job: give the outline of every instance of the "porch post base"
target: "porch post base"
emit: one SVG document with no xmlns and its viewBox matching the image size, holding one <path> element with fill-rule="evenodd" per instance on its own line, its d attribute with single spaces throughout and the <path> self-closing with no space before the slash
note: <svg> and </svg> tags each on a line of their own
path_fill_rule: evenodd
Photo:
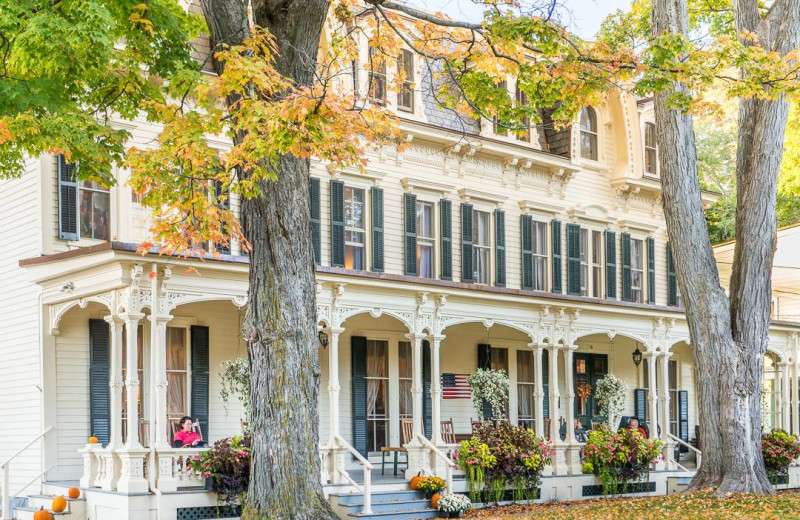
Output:
<svg viewBox="0 0 800 520">
<path fill-rule="evenodd" d="M 339 469 L 345 470 L 345 454 L 349 452 L 346 448 L 338 446 L 333 448 L 329 449 L 328 454 L 329 460 L 328 464 L 330 469 L 330 475 L 329 482 L 336 484 L 341 484 L 349 482 L 340 473 Z"/>
<path fill-rule="evenodd" d="M 120 462 L 112 450 L 107 450 L 104 452 L 99 453 L 99 463 L 102 467 L 102 478 L 99 482 L 99 487 L 105 491 L 113 491 L 120 475 Z"/>
<path fill-rule="evenodd" d="M 171 455 L 172 454 L 160 452 L 157 455 L 158 479 L 156 485 L 161 492 L 172 492 L 177 491 L 178 486 L 178 482 L 174 475 L 173 470 L 175 461 Z"/>
<path fill-rule="evenodd" d="M 429 474 L 433 471 L 430 465 L 429 452 L 421 443 L 416 442 L 406 445 L 408 461 L 408 468 L 405 472 L 406 479 L 409 480 L 413 477 L 421 473 L 423 475 Z"/>
<path fill-rule="evenodd" d="M 442 459 L 432 452 L 429 452 L 429 464 L 432 474 L 446 480 L 447 472 L 447 468 L 446 464 Z M 442 452 L 449 456 L 449 451 L 455 449 L 452 445 L 448 445 L 441 442 L 436 444 L 436 447 Z"/>
<path fill-rule="evenodd" d="M 676 469 L 674 457 L 675 449 L 675 443 L 668 438 L 665 442 L 663 451 L 664 457 L 664 469 L 668 470 L 672 470 Z"/>
<path fill-rule="evenodd" d="M 581 447 L 577 445 L 566 446 L 566 455 L 565 455 L 567 470 L 570 475 L 578 475 L 582 474 L 582 461 L 580 453 Z"/>
<path fill-rule="evenodd" d="M 557 444 L 552 447 L 553 453 L 551 459 L 552 475 L 568 475 L 568 465 L 566 455 L 566 446 L 562 444 Z"/>
<path fill-rule="evenodd" d="M 83 450 L 79 450 L 83 458 L 83 474 L 79 482 L 82 488 L 89 488 L 94 486 L 94 485 L 98 470 L 98 459 L 95 452 L 99 449 L 99 445 L 91 444 L 87 444 Z"/>
<path fill-rule="evenodd" d="M 149 486 L 147 481 L 144 477 L 144 464 L 148 451 L 143 449 L 124 449 L 117 452 L 121 463 L 120 477 L 117 483 L 117 491 L 124 493 L 145 493 L 149 491 Z"/>
</svg>

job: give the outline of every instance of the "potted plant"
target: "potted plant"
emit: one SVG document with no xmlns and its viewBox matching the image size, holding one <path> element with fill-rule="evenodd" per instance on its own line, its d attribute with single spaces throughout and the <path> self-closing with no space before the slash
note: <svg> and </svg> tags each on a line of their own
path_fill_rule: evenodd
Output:
<svg viewBox="0 0 800 520">
<path fill-rule="evenodd" d="M 437 508 L 439 512 L 446 513 L 448 518 L 459 518 L 466 512 L 473 508 L 470 499 L 464 495 L 458 494 L 450 494 L 443 497 L 438 501 Z"/>
<path fill-rule="evenodd" d="M 495 466 L 496 462 L 496 457 L 490 453 L 488 445 L 474 435 L 470 440 L 462 441 L 458 452 L 456 456 L 456 464 L 465 471 L 468 483 L 470 496 L 473 501 L 479 501 L 484 483 L 484 476 L 487 469 Z"/>
<path fill-rule="evenodd" d="M 762 453 L 768 477 L 772 484 L 776 485 L 788 483 L 788 468 L 790 464 L 800 456 L 800 442 L 796 435 L 791 435 L 780 429 L 773 429 L 772 431 L 762 436 Z"/>
<path fill-rule="evenodd" d="M 189 463 L 190 469 L 197 474 L 207 479 L 207 483 L 210 482 L 210 490 L 216 492 L 221 501 L 229 505 L 240 504 L 242 498 L 248 489 L 250 474 L 250 442 L 249 438 L 238 436 L 217 441 L 212 448 L 194 457 Z"/>
<path fill-rule="evenodd" d="M 505 418 L 509 392 L 509 382 L 508 375 L 502 370 L 479 369 L 468 377 L 467 381 L 472 391 L 472 401 L 479 418 L 483 418 L 483 411 L 484 403 L 488 403 L 494 419 L 500 420 Z"/>
<path fill-rule="evenodd" d="M 430 499 L 433 495 L 445 489 L 446 485 L 444 480 L 440 478 L 435 476 L 423 478 L 419 483 L 417 489 L 423 492 L 426 498 Z"/>
<path fill-rule="evenodd" d="M 588 440 L 583 449 L 584 470 L 589 469 L 600 479 L 603 489 L 603 495 L 626 493 L 629 482 L 646 481 L 649 475 L 650 465 L 661 457 L 663 442 L 657 439 L 649 440 L 642 436 L 638 431 L 629 429 L 622 429 L 617 432 L 612 431 L 604 426 L 590 432 Z"/>
</svg>

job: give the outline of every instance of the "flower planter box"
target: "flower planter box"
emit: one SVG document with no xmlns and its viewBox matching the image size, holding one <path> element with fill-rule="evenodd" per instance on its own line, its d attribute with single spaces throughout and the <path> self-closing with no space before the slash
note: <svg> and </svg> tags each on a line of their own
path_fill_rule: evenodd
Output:
<svg viewBox="0 0 800 520">
<path fill-rule="evenodd" d="M 582 486 L 582 497 L 618 497 L 639 494 L 654 493 L 656 490 L 656 482 L 630 482 L 626 487 L 623 493 L 605 495 L 602 484 L 586 485 Z"/>
</svg>

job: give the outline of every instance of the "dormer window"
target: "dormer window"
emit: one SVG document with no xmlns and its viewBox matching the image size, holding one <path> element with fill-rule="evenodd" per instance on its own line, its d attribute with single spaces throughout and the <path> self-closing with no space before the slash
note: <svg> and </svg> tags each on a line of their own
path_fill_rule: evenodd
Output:
<svg viewBox="0 0 800 520">
<path fill-rule="evenodd" d="M 530 142 L 530 120 L 527 116 L 521 119 L 521 123 L 522 129 L 517 134 L 517 139 L 521 141 Z M 516 99 L 515 99 L 517 107 L 524 107 L 528 106 L 528 100 L 525 93 L 517 87 L 516 94 Z"/>
<path fill-rule="evenodd" d="M 598 161 L 598 139 L 597 118 L 595 110 L 591 107 L 585 107 L 580 114 L 580 148 L 582 158 Z"/>
<path fill-rule="evenodd" d="M 498 115 L 494 115 L 493 120 L 493 133 L 496 135 L 507 135 L 507 128 L 504 124 L 500 122 Z M 497 84 L 497 88 L 501 90 L 507 90 L 507 83 L 505 80 Z"/>
<path fill-rule="evenodd" d="M 386 103 L 386 64 L 384 59 L 376 57 L 378 53 L 377 49 L 370 47 L 369 52 L 369 77 L 368 94 L 371 101 L 376 104 L 383 105 Z"/>
<path fill-rule="evenodd" d="M 645 154 L 645 172 L 653 176 L 657 175 L 658 168 L 657 163 L 657 147 L 655 129 L 655 125 L 649 122 L 645 124 L 644 144 Z"/>
<path fill-rule="evenodd" d="M 398 74 L 401 70 L 403 74 L 403 81 L 397 96 L 397 106 L 399 110 L 410 112 L 414 112 L 414 92 L 413 88 L 414 78 L 414 57 L 412 52 L 407 50 L 402 50 L 397 59 L 397 66 Z"/>
</svg>

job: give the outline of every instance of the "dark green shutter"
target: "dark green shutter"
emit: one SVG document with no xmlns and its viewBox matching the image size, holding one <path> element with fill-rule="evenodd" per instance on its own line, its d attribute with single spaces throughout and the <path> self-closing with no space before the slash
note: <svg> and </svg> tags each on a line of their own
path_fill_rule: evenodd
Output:
<svg viewBox="0 0 800 520">
<path fill-rule="evenodd" d="M 679 437 L 685 442 L 689 441 L 688 410 L 688 391 L 680 390 L 678 393 L 678 404 L 679 426 Z M 688 452 L 688 448 L 684 446 L 681 446 L 681 452 L 685 453 Z"/>
<path fill-rule="evenodd" d="M 406 275 L 416 276 L 418 274 L 417 267 L 417 239 L 416 216 L 416 195 L 409 193 L 404 193 L 403 199 L 404 215 L 404 236 L 405 244 L 404 249 L 405 271 Z"/>
<path fill-rule="evenodd" d="M 576 224 L 568 223 L 566 228 L 567 234 L 567 293 L 571 295 L 581 295 L 581 253 L 580 234 L 581 230 L 580 226 Z"/>
<path fill-rule="evenodd" d="M 639 421 L 641 425 L 647 422 L 648 415 L 647 414 L 647 405 L 646 401 L 647 389 L 634 389 L 634 398 L 635 410 L 634 415 Z"/>
<path fill-rule="evenodd" d="M 210 370 L 209 355 L 209 327 L 193 325 L 191 329 L 191 415 L 193 419 L 199 421 L 201 428 L 206 440 L 209 440 L 209 374 Z"/>
<path fill-rule="evenodd" d="M 667 243 L 667 302 L 667 306 L 677 306 L 677 283 L 673 257 L 670 243 Z"/>
<path fill-rule="evenodd" d="M 561 237 L 561 222 L 554 218 L 551 222 L 551 235 L 552 281 L 552 293 L 562 293 L 562 270 Z"/>
<path fill-rule="evenodd" d="M 367 457 L 367 382 L 366 378 L 367 372 L 367 338 L 358 336 L 351 336 L 352 387 L 352 396 L 353 446 L 363 456 Z"/>
<path fill-rule="evenodd" d="M 543 417 L 546 418 L 550 417 L 549 385 L 549 351 L 545 348 L 542 354 L 542 377 L 543 379 L 542 388 L 544 396 L 543 399 Z"/>
<path fill-rule="evenodd" d="M 441 279 L 446 280 L 452 280 L 452 205 L 450 201 L 445 199 L 440 199 L 440 206 L 441 256 Z"/>
<path fill-rule="evenodd" d="M 67 164 L 64 155 L 57 155 L 58 169 L 59 205 L 59 238 L 66 240 L 78 240 L 78 187 L 77 182 L 74 176 L 77 171 L 77 164 Z"/>
<path fill-rule="evenodd" d="M 472 282 L 474 274 L 473 263 L 473 220 L 472 216 L 473 206 L 465 203 L 461 205 L 461 240 L 462 244 L 461 257 L 461 282 Z"/>
<path fill-rule="evenodd" d="M 422 367 L 423 389 L 423 416 L 424 434 L 428 439 L 432 439 L 432 411 L 431 388 L 431 348 L 428 340 L 422 340 Z"/>
<path fill-rule="evenodd" d="M 340 181 L 331 180 L 330 185 L 331 227 L 331 265 L 334 267 L 344 267 L 345 263 L 344 214 L 344 183 Z"/>
<path fill-rule="evenodd" d="M 655 283 L 655 253 L 654 238 L 647 238 L 647 251 L 648 259 L 647 257 L 648 273 L 648 303 L 652 304 L 656 304 Z"/>
<path fill-rule="evenodd" d="M 609 230 L 604 230 L 605 240 L 605 251 L 606 291 L 606 299 L 616 299 L 616 232 Z"/>
<path fill-rule="evenodd" d="M 110 437 L 110 387 L 109 383 L 110 369 L 110 349 L 109 326 L 104 320 L 90 319 L 89 324 L 89 356 L 90 360 L 89 373 L 90 435 L 96 436 L 103 446 L 108 444 Z"/>
<path fill-rule="evenodd" d="M 506 284 L 506 259 L 505 236 L 505 213 L 501 210 L 495 210 L 494 214 L 495 218 L 495 285 L 503 288 Z"/>
<path fill-rule="evenodd" d="M 372 187 L 370 191 L 372 213 L 371 217 L 372 225 L 372 271 L 382 272 L 384 269 L 384 215 L 383 188 Z"/>
<path fill-rule="evenodd" d="M 316 178 L 311 178 L 309 185 L 310 211 L 311 222 L 312 242 L 315 263 L 319 264 L 321 261 L 321 214 L 320 191 L 320 180 Z"/>
<path fill-rule="evenodd" d="M 632 284 L 631 261 L 631 238 L 629 233 L 621 233 L 621 268 L 622 290 L 622 301 L 632 301 Z"/>
<path fill-rule="evenodd" d="M 478 352 L 478 359 L 477 368 L 487 370 L 491 369 L 491 345 L 487 344 L 477 344 Z M 483 415 L 482 420 L 486 420 L 491 419 L 491 407 L 487 401 L 484 401 L 483 406 Z"/>
<path fill-rule="evenodd" d="M 529 215 L 521 215 L 521 230 L 522 270 L 521 274 L 522 278 L 522 289 L 533 290 L 533 264 L 532 241 L 532 217 Z"/>
</svg>

